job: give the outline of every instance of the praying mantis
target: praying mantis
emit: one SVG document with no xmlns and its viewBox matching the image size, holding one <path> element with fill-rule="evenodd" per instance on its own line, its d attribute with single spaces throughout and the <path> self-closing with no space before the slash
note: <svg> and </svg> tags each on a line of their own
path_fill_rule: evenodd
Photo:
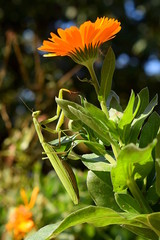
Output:
<svg viewBox="0 0 160 240">
<path fill-rule="evenodd" d="M 68 193 L 74 204 L 78 204 L 79 196 L 77 184 L 74 173 L 73 172 L 71 168 L 66 162 L 66 161 L 60 159 L 54 148 L 50 144 L 46 142 L 44 138 L 41 130 L 43 129 L 50 132 L 54 133 L 58 133 L 58 134 L 60 138 L 60 128 L 62 125 L 64 121 L 64 114 L 59 105 L 57 107 L 57 111 L 55 116 L 49 119 L 45 120 L 41 122 L 38 121 L 38 118 L 41 112 L 40 111 L 36 111 L 32 112 L 32 116 L 34 125 L 40 142 L 45 153 L 49 159 L 54 169 L 62 183 L 64 187 Z M 51 130 L 53 129 L 47 127 L 46 124 L 56 120 L 58 119 L 57 125 L 55 130 Z M 59 92 L 59 98 L 63 99 L 63 91 L 71 92 L 69 90 L 61 88 Z"/>
</svg>

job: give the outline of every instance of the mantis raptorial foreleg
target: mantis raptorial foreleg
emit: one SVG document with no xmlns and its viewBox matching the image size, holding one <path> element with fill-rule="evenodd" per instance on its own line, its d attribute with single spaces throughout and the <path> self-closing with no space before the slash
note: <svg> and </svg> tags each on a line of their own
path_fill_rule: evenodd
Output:
<svg viewBox="0 0 160 240">
<path fill-rule="evenodd" d="M 56 115 L 53 117 L 43 121 L 40 123 L 42 128 L 47 131 L 53 133 L 58 133 L 58 137 L 60 140 L 61 133 L 60 129 L 64 121 L 64 114 L 59 105 L 57 105 L 57 108 Z M 58 120 L 55 130 L 52 129 L 46 126 L 46 124 L 50 123 L 56 120 L 57 120 L 58 118 Z M 65 91 L 70 93 L 70 91 L 66 89 L 62 88 L 63 89 L 60 89 L 59 93 L 58 98 L 63 99 L 63 92 Z"/>
<path fill-rule="evenodd" d="M 57 174 L 63 185 L 70 196 L 74 204 L 78 204 L 78 201 L 79 197 L 77 185 L 75 177 L 73 172 L 69 165 L 64 161 L 61 160 L 56 153 L 52 146 L 46 142 L 45 141 L 43 135 L 41 131 L 41 125 L 38 121 L 38 116 L 40 115 L 40 111 L 36 111 L 32 113 L 33 121 L 38 137 L 41 144 L 44 150 L 44 151 L 49 159 Z M 59 113 L 58 113 L 56 117 L 57 117 Z M 45 123 L 47 121 L 46 119 Z"/>
</svg>

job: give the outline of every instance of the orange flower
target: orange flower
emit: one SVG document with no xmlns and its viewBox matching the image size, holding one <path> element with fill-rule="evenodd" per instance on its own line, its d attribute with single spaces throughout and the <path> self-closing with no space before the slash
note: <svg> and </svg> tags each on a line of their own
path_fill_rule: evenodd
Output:
<svg viewBox="0 0 160 240">
<path fill-rule="evenodd" d="M 32 217 L 32 212 L 30 211 L 33 207 L 35 203 L 39 190 L 38 186 L 37 188 L 36 186 L 33 190 L 30 202 L 29 203 L 25 192 L 22 188 L 21 192 L 21 196 L 24 202 L 24 205 L 21 205 L 17 207 L 11 212 L 9 217 L 9 221 L 6 225 L 6 228 L 8 232 L 12 232 L 14 240 L 22 240 L 28 232 L 30 232 L 35 226 L 35 224 Z"/>
<path fill-rule="evenodd" d="M 59 36 L 51 32 L 51 37 L 48 42 L 48 40 L 43 41 L 43 45 L 37 49 L 44 51 L 49 53 L 43 56 L 70 56 L 75 62 L 82 63 L 91 58 L 97 58 L 97 50 L 100 45 L 109 40 L 115 37 L 115 36 L 121 29 L 120 22 L 114 19 L 110 18 L 102 17 L 104 18 L 98 18 L 94 23 L 90 21 L 85 22 L 78 28 L 73 26 L 64 30 L 60 28 L 57 31 Z"/>
</svg>

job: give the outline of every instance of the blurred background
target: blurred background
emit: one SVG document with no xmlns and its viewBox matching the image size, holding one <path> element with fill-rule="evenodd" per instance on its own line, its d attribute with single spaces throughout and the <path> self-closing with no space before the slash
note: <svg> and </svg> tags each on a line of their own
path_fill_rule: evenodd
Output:
<svg viewBox="0 0 160 240">
<path fill-rule="evenodd" d="M 34 186 L 39 186 L 40 190 L 37 200 L 34 217 L 37 228 L 58 221 L 75 209 L 60 183 L 48 160 L 42 161 L 42 149 L 37 139 L 32 121 L 31 113 L 20 100 L 21 97 L 31 109 L 42 110 L 42 119 L 55 115 L 56 108 L 55 97 L 61 87 L 70 89 L 79 92 L 91 102 L 96 103 L 94 90 L 86 83 L 81 83 L 76 76 L 82 79 L 89 75 L 86 69 L 77 65 L 68 57 L 43 58 L 42 53 L 37 51 L 43 40 L 48 38 L 51 31 L 56 33 L 57 28 L 66 28 L 74 25 L 78 26 L 86 20 L 95 21 L 97 17 L 106 16 L 118 19 L 121 23 L 122 29 L 113 40 L 103 45 L 102 54 L 94 66 L 99 77 L 103 55 L 111 44 L 116 56 L 116 68 L 112 88 L 120 97 L 122 105 L 126 105 L 132 88 L 137 94 L 143 87 L 149 87 L 151 98 L 160 90 L 160 0 L 139 1 L 129 0 L 47 0 L 22 0 L 0 0 L 0 142 L 1 146 L 0 151 L 0 236 L 2 240 L 10 239 L 5 230 L 5 225 L 8 218 L 9 210 L 21 203 L 20 188 L 24 187 L 30 196 Z M 84 225 L 70 229 L 56 239 L 78 240 L 85 239 L 113 239 L 117 240 L 142 239 L 117 226 L 101 229 L 96 229 L 92 226 Z M 78 208 L 93 203 L 87 191 L 86 184 L 86 171 L 81 162 L 70 162 L 75 169 L 80 190 L 80 204 Z M 87 150 L 83 146 L 77 151 L 86 152 Z"/>
</svg>

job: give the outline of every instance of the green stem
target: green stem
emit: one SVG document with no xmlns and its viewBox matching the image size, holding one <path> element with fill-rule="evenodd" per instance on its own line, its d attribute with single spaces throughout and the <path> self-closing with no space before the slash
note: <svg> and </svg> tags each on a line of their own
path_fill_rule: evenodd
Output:
<svg viewBox="0 0 160 240">
<path fill-rule="evenodd" d="M 85 65 L 89 71 L 90 75 L 91 75 L 92 83 L 95 89 L 97 96 L 98 98 L 99 94 L 99 88 L 100 88 L 98 80 L 94 70 L 93 63 L 92 61 L 88 61 L 86 65 Z M 102 111 L 104 112 L 108 119 L 109 115 L 108 111 L 105 101 L 101 100 L 100 100 L 100 103 Z"/>
<path fill-rule="evenodd" d="M 132 177 L 130 177 L 129 179 L 128 177 L 127 184 L 129 189 L 133 196 L 138 202 L 139 203 L 142 210 L 142 213 L 151 213 L 152 211 L 152 210 L 146 201 L 142 193 L 136 183 Z"/>
<path fill-rule="evenodd" d="M 120 150 L 119 145 L 114 142 L 111 142 L 112 151 L 113 151 L 115 158 L 116 160 L 118 155 L 118 154 Z"/>
<path fill-rule="evenodd" d="M 96 75 L 93 67 L 93 62 L 87 62 L 86 66 L 88 69 L 91 76 L 93 86 L 94 86 L 97 96 L 98 96 L 99 90 L 99 83 Z"/>
<path fill-rule="evenodd" d="M 108 119 L 109 117 L 109 115 L 107 107 L 105 102 L 103 101 L 104 100 L 100 101 L 101 108 L 102 110 L 105 114 Z"/>
</svg>

